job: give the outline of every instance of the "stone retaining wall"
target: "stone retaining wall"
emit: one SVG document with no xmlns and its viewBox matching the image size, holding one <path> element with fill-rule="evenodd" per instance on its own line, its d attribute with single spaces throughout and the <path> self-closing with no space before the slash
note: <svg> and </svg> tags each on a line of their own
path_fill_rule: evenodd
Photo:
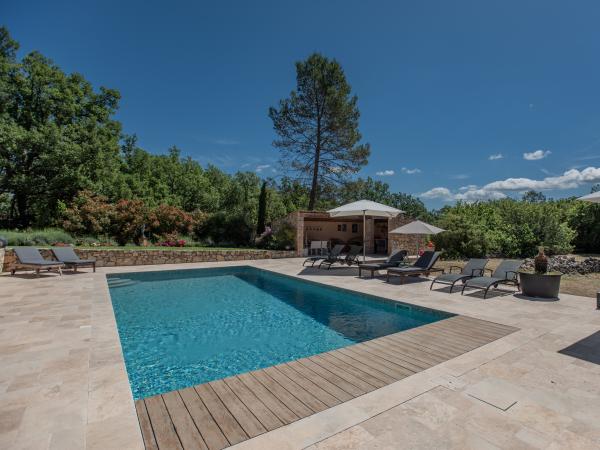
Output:
<svg viewBox="0 0 600 450">
<path fill-rule="evenodd" d="M 169 264 L 224 261 L 237 261 L 261 259 L 271 259 L 295 257 L 295 251 L 261 250 L 177 250 L 173 249 L 165 250 L 129 250 L 116 248 L 103 250 L 89 249 L 74 249 L 81 259 L 96 259 L 97 267 L 129 266 L 140 265 Z M 16 260 L 14 253 L 11 249 L 7 249 L 4 256 L 4 260 L 2 265 L 3 271 L 9 271 Z M 50 249 L 40 249 L 43 256 L 48 259 L 53 259 Z"/>
</svg>

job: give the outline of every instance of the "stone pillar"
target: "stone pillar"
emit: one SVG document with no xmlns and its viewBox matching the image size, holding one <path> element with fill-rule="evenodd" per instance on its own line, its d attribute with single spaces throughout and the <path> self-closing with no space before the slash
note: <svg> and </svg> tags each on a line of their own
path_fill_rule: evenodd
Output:
<svg viewBox="0 0 600 450">
<path fill-rule="evenodd" d="M 374 219 L 371 217 L 366 217 L 365 239 L 365 243 L 364 243 L 367 254 L 372 254 L 374 251 Z"/>
</svg>

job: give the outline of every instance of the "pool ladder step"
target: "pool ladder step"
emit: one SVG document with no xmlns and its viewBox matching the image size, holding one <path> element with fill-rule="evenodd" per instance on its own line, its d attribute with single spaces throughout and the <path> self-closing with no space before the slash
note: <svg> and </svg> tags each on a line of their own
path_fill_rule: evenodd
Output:
<svg viewBox="0 0 600 450">
<path fill-rule="evenodd" d="M 108 286 L 112 288 L 121 287 L 131 286 L 136 284 L 139 282 L 137 281 L 126 278 L 111 278 L 109 279 L 108 280 Z"/>
</svg>

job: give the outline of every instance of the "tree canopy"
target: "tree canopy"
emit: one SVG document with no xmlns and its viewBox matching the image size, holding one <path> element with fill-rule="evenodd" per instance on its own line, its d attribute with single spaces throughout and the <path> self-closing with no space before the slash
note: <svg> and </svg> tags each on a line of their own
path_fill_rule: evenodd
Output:
<svg viewBox="0 0 600 450">
<path fill-rule="evenodd" d="M 272 144 L 281 151 L 281 161 L 284 167 L 292 171 L 297 179 L 310 187 L 308 205 L 308 209 L 314 209 L 323 185 L 327 183 L 343 181 L 348 175 L 356 173 L 361 167 L 367 164 L 370 153 L 370 144 L 358 144 L 362 137 L 358 129 L 359 112 L 356 95 L 351 95 L 351 90 L 341 66 L 335 59 L 331 60 L 318 53 L 313 53 L 304 61 L 296 62 L 296 88 L 288 98 L 280 100 L 278 107 L 270 107 L 269 114 L 278 137 Z"/>
</svg>

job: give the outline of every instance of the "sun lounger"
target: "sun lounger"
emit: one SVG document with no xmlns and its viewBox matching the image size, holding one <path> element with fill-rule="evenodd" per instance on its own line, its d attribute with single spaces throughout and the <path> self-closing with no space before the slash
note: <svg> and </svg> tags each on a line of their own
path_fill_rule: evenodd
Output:
<svg viewBox="0 0 600 450">
<path fill-rule="evenodd" d="M 432 272 L 439 272 L 443 270 L 433 267 L 439 257 L 441 252 L 425 251 L 417 260 L 413 265 L 400 267 L 389 268 L 387 271 L 386 281 L 389 282 L 391 275 L 399 276 L 401 280 L 401 284 L 403 283 L 406 276 L 418 276 L 423 275 L 427 276 Z"/>
<path fill-rule="evenodd" d="M 24 269 L 33 269 L 39 277 L 40 270 L 49 270 L 56 269 L 61 276 L 64 265 L 62 262 L 43 259 L 43 257 L 37 249 L 33 247 L 14 247 L 14 251 L 17 258 L 17 261 L 11 269 L 11 274 L 14 275 L 17 270 Z"/>
<path fill-rule="evenodd" d="M 484 290 L 484 299 L 485 299 L 490 288 L 497 288 L 499 284 L 513 284 L 517 286 L 517 290 L 521 288 L 518 279 L 518 270 L 524 261 L 520 260 L 503 260 L 497 268 L 493 272 L 489 269 L 491 273 L 491 276 L 484 276 L 472 278 L 466 281 L 461 292 L 463 295 L 466 288 L 472 288 Z"/>
<path fill-rule="evenodd" d="M 319 268 L 325 268 L 330 269 L 332 265 L 336 264 L 345 265 L 351 266 L 359 263 L 359 256 L 362 250 L 362 246 L 351 246 L 349 252 L 343 257 L 339 257 L 335 259 L 326 259 L 320 263 Z"/>
<path fill-rule="evenodd" d="M 367 263 L 363 264 L 359 264 L 359 276 L 360 278 L 363 270 L 370 271 L 372 279 L 374 275 L 374 272 L 378 270 L 382 270 L 393 267 L 396 267 L 405 262 L 408 252 L 405 250 L 399 250 L 390 255 L 386 260 L 378 262 L 374 261 Z"/>
<path fill-rule="evenodd" d="M 303 263 L 303 267 L 307 263 L 312 262 L 311 267 L 315 265 L 316 262 L 329 259 L 333 260 L 339 257 L 342 251 L 345 247 L 345 244 L 339 244 L 335 245 L 328 255 L 314 256 L 307 257 Z"/>
<path fill-rule="evenodd" d="M 451 266 L 449 269 L 449 273 L 445 273 L 435 278 L 430 285 L 430 291 L 435 283 L 450 285 L 450 293 L 451 293 L 456 283 L 460 281 L 464 284 L 466 280 L 476 277 L 483 276 L 485 267 L 489 259 L 470 259 L 465 266 L 461 270 L 460 266 Z M 452 269 L 460 269 L 460 272 L 456 273 L 452 273 Z"/>
<path fill-rule="evenodd" d="M 63 263 L 68 268 L 72 268 L 76 272 L 78 268 L 83 267 L 92 267 L 94 273 L 96 270 L 96 259 L 80 259 L 78 255 L 74 251 L 72 247 L 53 247 L 52 251 L 55 257 L 58 261 Z"/>
</svg>

